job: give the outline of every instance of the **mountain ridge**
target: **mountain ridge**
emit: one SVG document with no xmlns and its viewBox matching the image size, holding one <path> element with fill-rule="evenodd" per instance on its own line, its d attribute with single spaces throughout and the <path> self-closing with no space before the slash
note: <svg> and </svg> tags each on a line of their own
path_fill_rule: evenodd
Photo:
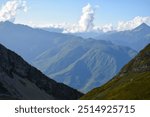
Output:
<svg viewBox="0 0 150 117">
<path fill-rule="evenodd" d="M 148 26 L 148 25 L 144 23 L 131 30 L 122 31 L 118 32 L 106 33 L 96 37 L 94 38 L 100 40 L 105 40 L 110 41 L 115 44 L 117 45 L 126 46 L 131 48 L 139 52 L 142 49 L 148 44 L 150 43 L 150 26 Z"/>
<path fill-rule="evenodd" d="M 73 41 L 73 46 L 69 49 L 68 53 L 65 45 L 61 47 L 61 49 L 60 53 L 59 51 L 55 56 L 49 56 L 50 51 L 46 53 L 39 58 L 38 59 L 40 60 L 35 60 L 34 62 L 39 69 L 41 69 L 46 70 L 42 72 L 46 73 L 49 76 L 53 76 L 56 80 L 60 82 L 64 82 L 66 84 L 75 88 L 77 88 L 84 92 L 88 90 L 93 88 L 93 86 L 99 86 L 97 85 L 102 84 L 105 82 L 121 68 L 123 64 L 124 64 L 134 56 L 134 51 L 133 51 L 128 48 L 123 48 L 119 46 L 116 46 L 109 42 L 97 41 L 95 43 L 95 39 L 93 42 L 90 38 L 89 42 L 87 39 L 85 42 L 77 44 L 76 42 L 75 46 Z M 66 55 L 61 55 L 61 51 L 67 52 L 66 53 Z M 95 84 L 96 85 L 91 86 L 89 85 L 91 84 Z M 111 73 L 108 76 L 107 72 Z M 99 76 L 101 77 L 99 79 L 98 75 Z M 88 84 L 85 83 L 88 82 Z"/>
</svg>

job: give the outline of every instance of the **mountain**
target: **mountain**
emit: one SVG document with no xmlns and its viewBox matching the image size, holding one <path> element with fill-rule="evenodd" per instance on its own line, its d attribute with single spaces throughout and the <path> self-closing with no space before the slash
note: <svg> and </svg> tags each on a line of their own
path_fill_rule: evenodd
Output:
<svg viewBox="0 0 150 117">
<path fill-rule="evenodd" d="M 40 29 L 51 32 L 61 33 L 65 30 L 63 28 L 59 28 L 47 27 L 43 27 L 45 28 L 40 28 Z"/>
<path fill-rule="evenodd" d="M 114 78 L 104 85 L 98 88 L 96 88 L 91 91 L 82 97 L 81 99 L 99 99 L 122 100 L 140 100 L 145 99 L 143 100 L 150 99 L 150 60 L 150 44 L 144 48 L 137 56 L 126 65 L 122 68 L 118 75 L 117 74 Z"/>
<path fill-rule="evenodd" d="M 26 62 L 19 56 L 13 52 L 7 49 L 3 46 L 0 43 L 0 99 L 19 99 L 23 100 L 30 99 L 55 99 L 77 99 L 83 95 L 83 94 L 74 89 L 71 88 L 63 84 L 55 82 L 55 81 L 47 77 L 38 70 L 30 65 Z"/>
<path fill-rule="evenodd" d="M 56 46 L 56 44 L 60 44 L 65 43 L 65 41 L 69 40 L 72 36 L 64 35 L 60 33 L 53 33 L 39 29 L 35 29 L 27 26 L 18 24 L 14 24 L 10 22 L 6 21 L 7 22 L 0 22 L 0 42 L 8 48 L 14 51 L 20 55 L 26 60 L 29 62 L 31 62 L 33 58 L 34 58 L 40 54 L 44 51 L 46 51 L 50 46 L 51 48 Z"/>
<path fill-rule="evenodd" d="M 131 31 L 136 32 L 143 31 L 143 34 L 145 31 L 145 35 L 147 33 L 149 33 L 150 28 L 147 24 L 143 23 Z"/>
<path fill-rule="evenodd" d="M 59 82 L 61 82 L 81 91 L 86 92 L 96 87 L 105 83 L 117 73 L 122 67 L 125 64 L 135 56 L 136 52 L 129 48 L 115 45 L 108 41 L 97 40 L 91 39 L 84 39 L 80 37 L 71 35 L 50 32 L 39 29 L 34 29 L 30 27 L 18 24 L 14 24 L 9 22 L 0 22 L 0 42 L 7 47 L 20 55 L 27 61 L 34 66 L 42 71 L 43 73 Z"/>
<path fill-rule="evenodd" d="M 68 34 L 81 37 L 85 39 L 97 37 L 97 36 L 102 35 L 105 33 L 103 32 L 98 31 L 100 32 L 84 32 L 72 33 L 68 33 L 66 34 L 70 35 Z"/>
<path fill-rule="evenodd" d="M 115 44 L 125 46 L 127 46 L 137 51 L 139 51 L 145 47 L 146 45 L 150 43 L 150 27 L 146 24 L 144 23 L 134 29 L 132 30 L 131 30 L 116 32 L 102 34 L 99 36 L 95 37 L 96 39 L 101 40 L 108 40 L 114 43 Z"/>
<path fill-rule="evenodd" d="M 61 49 L 57 48 L 54 48 L 58 51 L 54 54 L 53 52 L 55 51 L 50 49 L 46 51 L 40 55 L 33 61 L 33 65 L 42 70 L 46 75 L 54 77 L 55 81 L 62 82 L 70 86 L 83 92 L 86 92 L 96 87 L 105 83 L 117 73 L 122 67 L 125 64 L 134 56 L 136 52 L 128 48 L 117 46 L 109 42 L 103 41 L 98 41 L 91 39 L 82 40 L 78 39 L 80 40 L 73 40 L 60 46 Z"/>
</svg>

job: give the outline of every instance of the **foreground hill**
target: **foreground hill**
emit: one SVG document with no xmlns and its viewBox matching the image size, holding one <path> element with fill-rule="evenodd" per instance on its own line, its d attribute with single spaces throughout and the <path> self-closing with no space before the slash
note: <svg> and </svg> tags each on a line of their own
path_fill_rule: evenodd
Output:
<svg viewBox="0 0 150 117">
<path fill-rule="evenodd" d="M 118 75 L 116 76 L 110 81 L 104 85 L 98 88 L 96 88 L 91 91 L 82 97 L 81 99 L 116 99 L 118 100 L 123 99 L 127 100 L 134 99 L 150 99 L 150 43 L 145 49 L 140 52 L 137 56 L 126 65 L 122 69 Z"/>
<path fill-rule="evenodd" d="M 76 90 L 69 87 L 63 84 L 55 82 L 56 81 L 52 80 L 44 75 L 38 70 L 27 63 L 19 56 L 13 52 L 5 48 L 4 46 L 0 45 L 0 99 L 45 99 L 77 99 L 82 96 L 82 93 L 81 93 Z"/>
</svg>

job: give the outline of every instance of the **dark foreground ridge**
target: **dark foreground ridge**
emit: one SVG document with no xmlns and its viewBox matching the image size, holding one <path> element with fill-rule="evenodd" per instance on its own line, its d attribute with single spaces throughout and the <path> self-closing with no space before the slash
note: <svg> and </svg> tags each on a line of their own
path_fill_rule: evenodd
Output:
<svg viewBox="0 0 150 117">
<path fill-rule="evenodd" d="M 38 70 L 30 65 L 26 62 L 19 56 L 15 53 L 9 50 L 2 45 L 0 43 L 0 99 L 7 99 L 32 100 L 36 99 L 43 100 L 48 99 L 46 100 L 53 99 L 64 99 L 62 100 L 76 99 L 80 98 L 83 94 L 74 89 L 67 86 L 63 84 L 55 82 L 55 81 L 47 77 Z"/>
<path fill-rule="evenodd" d="M 117 76 L 116 76 L 110 81 L 101 87 L 97 88 L 94 89 L 82 97 L 81 99 L 102 99 L 121 100 L 143 100 L 150 99 L 150 44 L 148 44 L 137 56 L 126 65 L 125 65 Z"/>
</svg>

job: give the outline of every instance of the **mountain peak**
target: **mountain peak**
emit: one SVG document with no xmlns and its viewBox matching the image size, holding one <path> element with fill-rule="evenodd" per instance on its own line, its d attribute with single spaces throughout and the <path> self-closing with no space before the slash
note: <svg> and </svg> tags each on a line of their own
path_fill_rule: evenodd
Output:
<svg viewBox="0 0 150 117">
<path fill-rule="evenodd" d="M 142 24 L 137 27 L 143 28 L 148 27 L 149 27 L 146 23 L 142 23 Z"/>
<path fill-rule="evenodd" d="M 150 27 L 145 23 L 143 23 L 141 24 L 134 29 L 132 30 L 137 31 L 150 29 Z"/>
</svg>

